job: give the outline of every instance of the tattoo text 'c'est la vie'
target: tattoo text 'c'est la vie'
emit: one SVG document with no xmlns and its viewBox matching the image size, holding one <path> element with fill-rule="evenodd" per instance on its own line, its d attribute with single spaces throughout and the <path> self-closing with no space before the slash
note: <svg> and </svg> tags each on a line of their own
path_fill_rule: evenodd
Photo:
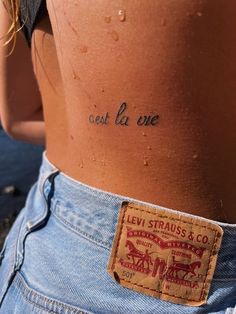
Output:
<svg viewBox="0 0 236 314">
<path fill-rule="evenodd" d="M 130 120 L 130 118 L 126 112 L 127 110 L 127 103 L 123 102 L 120 106 L 118 111 L 114 120 L 114 124 L 116 125 L 125 126 L 129 126 Z M 159 115 L 157 114 L 152 114 L 147 115 L 141 115 L 137 117 L 136 121 L 136 125 L 139 126 L 155 126 L 159 121 Z M 98 115 L 90 114 L 89 117 L 89 121 L 91 124 L 100 125 L 108 125 L 110 122 L 110 115 L 107 111 L 106 113 L 102 115 Z"/>
</svg>

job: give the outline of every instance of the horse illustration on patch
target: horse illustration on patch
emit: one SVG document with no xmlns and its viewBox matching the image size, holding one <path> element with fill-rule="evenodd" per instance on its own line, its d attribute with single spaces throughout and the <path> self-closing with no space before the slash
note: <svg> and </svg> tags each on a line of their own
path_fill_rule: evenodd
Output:
<svg viewBox="0 0 236 314">
<path fill-rule="evenodd" d="M 132 230 L 133 229 L 129 228 L 127 230 L 127 237 L 125 245 L 126 251 L 126 259 L 122 258 L 119 261 L 121 265 L 125 267 L 151 276 L 152 277 L 157 277 L 162 280 L 170 281 L 172 282 L 178 280 L 179 285 L 188 285 L 190 280 L 194 277 L 198 276 L 197 270 L 201 267 L 201 261 L 197 260 L 192 262 L 180 260 L 176 260 L 175 255 L 168 255 L 168 259 L 161 257 L 160 252 L 151 251 L 147 248 L 143 250 L 141 249 L 143 246 L 147 246 L 152 247 L 150 242 L 144 241 L 138 241 L 136 238 L 136 244 L 128 238 Z M 160 242 L 161 247 L 162 242 Z M 185 255 L 188 257 L 190 255 Z M 175 251 L 172 252 L 175 254 Z"/>
</svg>

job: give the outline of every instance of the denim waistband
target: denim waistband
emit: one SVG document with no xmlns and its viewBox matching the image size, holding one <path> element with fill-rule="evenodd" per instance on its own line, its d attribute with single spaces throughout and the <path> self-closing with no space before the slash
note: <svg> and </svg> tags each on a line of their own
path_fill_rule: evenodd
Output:
<svg viewBox="0 0 236 314">
<path fill-rule="evenodd" d="M 52 200 L 52 204 L 58 203 L 54 206 L 55 214 L 61 217 L 65 217 L 67 225 L 78 232 L 82 236 L 87 238 L 96 244 L 110 250 L 116 229 L 117 222 L 118 218 L 119 210 L 123 201 L 128 201 L 146 205 L 155 208 L 166 210 L 175 213 L 180 213 L 179 211 L 152 204 L 120 195 L 108 192 L 89 186 L 74 179 L 63 173 L 58 170 L 59 174 L 55 177 L 54 186 L 54 195 Z M 216 223 L 223 229 L 224 233 L 221 248 L 218 257 L 214 280 L 226 281 L 229 280 L 236 280 L 236 224 L 229 224 L 208 219 L 181 212 L 182 215 L 197 218 L 206 221 Z M 47 179 L 47 174 L 54 173 L 57 169 L 47 158 L 44 151 L 42 164 L 40 170 L 39 181 L 46 191 L 48 185 L 43 180 Z"/>
</svg>

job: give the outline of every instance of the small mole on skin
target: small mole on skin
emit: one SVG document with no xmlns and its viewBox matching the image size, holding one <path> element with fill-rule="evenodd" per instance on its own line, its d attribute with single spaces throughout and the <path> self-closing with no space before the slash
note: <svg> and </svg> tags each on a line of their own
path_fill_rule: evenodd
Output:
<svg viewBox="0 0 236 314">
<path fill-rule="evenodd" d="M 97 107 L 95 103 L 94 105 L 95 109 Z"/>
<path fill-rule="evenodd" d="M 119 36 L 117 32 L 114 30 L 113 29 L 110 33 L 111 36 L 114 41 L 118 41 L 119 40 Z"/>
<path fill-rule="evenodd" d="M 102 87 L 101 92 L 105 92 L 105 91 Z"/>
<path fill-rule="evenodd" d="M 74 138 L 71 134 L 70 136 L 71 140 L 74 140 Z"/>
<path fill-rule="evenodd" d="M 83 53 L 87 53 L 88 49 L 88 47 L 86 46 L 84 46 L 80 48 L 80 52 Z"/>
<path fill-rule="evenodd" d="M 75 72 L 74 70 L 73 73 L 73 79 L 76 80 L 80 80 L 80 78 Z"/>
<path fill-rule="evenodd" d="M 106 23 L 110 23 L 111 21 L 111 16 L 106 16 L 105 15 L 104 20 Z"/>
</svg>

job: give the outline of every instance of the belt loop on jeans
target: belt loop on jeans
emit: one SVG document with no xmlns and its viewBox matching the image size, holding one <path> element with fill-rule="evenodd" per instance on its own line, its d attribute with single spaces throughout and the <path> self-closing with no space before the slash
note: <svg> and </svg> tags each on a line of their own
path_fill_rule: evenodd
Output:
<svg viewBox="0 0 236 314">
<path fill-rule="evenodd" d="M 54 184 L 55 177 L 60 173 L 57 168 L 55 170 L 48 172 L 47 172 L 40 178 L 38 183 L 39 185 L 39 191 L 43 199 L 44 204 L 43 205 L 43 213 L 40 214 L 40 218 L 39 216 L 34 219 L 27 222 L 27 230 L 30 232 L 36 229 L 43 227 L 47 222 L 50 216 L 50 208 L 51 200 L 54 194 L 55 182 Z M 45 195 L 45 185 L 48 180 L 50 183 L 50 189 L 48 195 Z"/>
</svg>

